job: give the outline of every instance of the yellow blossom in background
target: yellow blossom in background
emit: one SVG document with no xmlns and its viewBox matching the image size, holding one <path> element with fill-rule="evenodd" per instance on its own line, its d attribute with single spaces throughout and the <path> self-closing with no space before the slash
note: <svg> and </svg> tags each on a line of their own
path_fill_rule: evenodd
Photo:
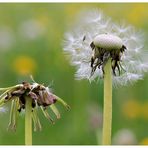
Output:
<svg viewBox="0 0 148 148">
<path fill-rule="evenodd" d="M 148 145 L 148 137 L 144 138 L 142 141 L 141 140 L 139 144 L 142 145 Z"/>
<path fill-rule="evenodd" d="M 141 116 L 142 118 L 147 120 L 148 118 L 148 102 L 143 102 L 145 103 L 141 104 Z"/>
<path fill-rule="evenodd" d="M 137 118 L 142 119 L 143 119 L 147 120 L 148 118 L 148 102 L 146 102 L 142 103 L 135 100 L 130 100 L 124 103 L 126 104 L 123 104 L 122 109 L 123 115 L 128 118 L 133 119 Z"/>
<path fill-rule="evenodd" d="M 43 28 L 48 27 L 50 21 L 52 21 L 50 17 L 49 19 L 49 16 L 45 14 L 40 14 L 42 15 L 38 16 L 38 19 L 40 23 L 41 26 L 42 24 L 42 27 L 45 27 Z"/>
<path fill-rule="evenodd" d="M 131 8 L 129 12 L 128 10 L 127 20 L 128 18 L 129 22 L 131 22 L 138 26 L 142 25 L 147 18 L 148 16 L 147 12 L 146 14 L 145 11 L 147 8 L 148 7 L 144 4 L 139 4 L 137 5 L 133 5 L 135 6 Z"/>
<path fill-rule="evenodd" d="M 139 103 L 133 99 L 133 100 L 126 101 L 123 105 L 122 108 L 123 115 L 128 118 L 134 119 L 139 117 L 140 115 L 140 110 L 141 108 Z"/>
<path fill-rule="evenodd" d="M 21 56 L 16 57 L 16 58 L 13 62 L 13 68 L 15 71 L 17 73 L 21 75 L 24 75 L 33 74 L 36 68 L 36 63 L 34 59 L 28 56 L 23 56 L 25 55 Z"/>
</svg>

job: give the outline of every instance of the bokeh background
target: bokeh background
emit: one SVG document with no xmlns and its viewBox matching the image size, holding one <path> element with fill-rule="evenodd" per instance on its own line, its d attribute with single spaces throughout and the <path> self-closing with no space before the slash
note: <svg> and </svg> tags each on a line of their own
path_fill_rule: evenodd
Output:
<svg viewBox="0 0 148 148">
<path fill-rule="evenodd" d="M 62 43 L 64 34 L 75 21 L 79 12 L 85 9 L 91 9 L 95 8 L 102 9 L 106 15 L 112 16 L 112 20 L 119 22 L 123 20 L 128 23 L 133 25 L 138 29 L 143 30 L 147 37 L 148 31 L 148 10 L 148 4 L 120 3 L 101 3 L 65 4 L 67 3 L 60 4 L 48 3 L 44 4 L 40 3 L 29 4 L 25 3 L 19 4 L 15 3 L 11 4 L 1 4 L 0 5 L 0 87 L 5 87 L 14 85 L 23 81 L 31 81 L 28 75 L 32 74 L 35 80 L 40 83 L 51 86 L 56 94 L 65 100 L 71 106 L 71 110 L 68 113 L 62 106 L 58 104 L 57 105 L 62 115 L 61 119 L 56 121 L 55 125 L 50 124 L 39 111 L 39 114 L 43 128 L 41 132 L 33 132 L 33 145 L 93 145 L 100 144 L 101 139 L 102 121 L 103 93 L 103 84 L 95 82 L 90 84 L 87 80 L 78 81 L 74 79 L 74 76 L 76 69 L 70 65 L 68 60 L 64 54 L 62 48 Z M 148 75 L 146 75 L 143 80 L 139 81 L 135 84 L 113 90 L 113 117 L 112 134 L 113 144 L 134 144 L 139 145 L 148 144 Z M 10 103 L 6 107 L 8 112 L 0 113 L 0 145 L 24 145 L 24 117 L 22 114 L 18 120 L 17 132 L 8 132 L 7 128 L 9 120 L 9 111 Z M 148 47 L 148 42 L 146 40 L 145 47 Z"/>
</svg>

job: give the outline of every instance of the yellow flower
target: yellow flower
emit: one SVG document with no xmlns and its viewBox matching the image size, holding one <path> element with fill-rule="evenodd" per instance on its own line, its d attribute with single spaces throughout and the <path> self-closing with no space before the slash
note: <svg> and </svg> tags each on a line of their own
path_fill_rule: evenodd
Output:
<svg viewBox="0 0 148 148">
<path fill-rule="evenodd" d="M 133 9 L 130 10 L 127 17 L 129 21 L 135 24 L 136 25 L 140 26 L 147 17 L 147 12 L 146 11 L 147 9 L 145 4 L 137 4 L 139 5 L 135 5 L 133 8 Z"/>
<path fill-rule="evenodd" d="M 141 117 L 144 119 L 148 119 L 148 102 L 143 102 L 145 103 L 141 105 Z"/>
<path fill-rule="evenodd" d="M 20 56 L 15 59 L 13 63 L 13 67 L 16 72 L 21 75 L 24 75 L 33 74 L 36 68 L 36 63 L 33 58 L 26 56 L 22 55 L 24 56 Z"/>
<path fill-rule="evenodd" d="M 148 145 L 148 137 L 147 137 L 143 139 L 140 143 L 140 145 Z"/>
<path fill-rule="evenodd" d="M 125 117 L 133 119 L 138 118 L 139 118 L 140 114 L 140 109 L 141 109 L 140 105 L 137 101 L 133 100 L 130 100 L 126 102 L 123 106 L 122 110 Z"/>
</svg>

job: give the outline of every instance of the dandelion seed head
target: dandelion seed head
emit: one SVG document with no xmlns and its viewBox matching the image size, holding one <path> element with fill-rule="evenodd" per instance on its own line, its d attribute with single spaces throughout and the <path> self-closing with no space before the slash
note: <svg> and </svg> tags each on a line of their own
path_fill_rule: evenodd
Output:
<svg viewBox="0 0 148 148">
<path fill-rule="evenodd" d="M 144 48 L 144 35 L 142 31 L 137 30 L 132 26 L 125 23 L 126 22 L 115 23 L 108 17 L 104 15 L 102 11 L 96 9 L 92 11 L 82 12 L 78 17 L 79 19 L 71 31 L 70 31 L 65 34 L 64 47 L 64 51 L 70 58 L 70 63 L 76 67 L 77 71 L 75 75 L 77 79 L 87 79 L 91 81 L 98 79 L 102 80 L 103 76 L 103 72 L 102 71 L 103 65 L 95 65 L 96 68 L 91 76 L 92 71 L 92 65 L 100 62 L 99 61 L 97 56 L 101 53 L 97 53 L 96 59 L 95 59 L 93 64 L 91 65 L 91 59 L 95 54 L 96 50 L 102 48 L 106 50 L 107 53 L 110 50 L 117 50 L 118 54 L 113 54 L 118 56 L 119 60 L 116 60 L 119 65 L 120 69 L 120 75 L 118 70 L 117 65 L 114 65 L 113 78 L 113 84 L 116 86 L 123 85 L 132 84 L 138 80 L 141 80 L 146 72 L 148 72 L 148 52 Z M 105 56 L 111 56 L 110 52 Z M 114 58 L 111 63 L 115 62 Z M 120 53 L 119 51 L 120 48 Z"/>
<path fill-rule="evenodd" d="M 19 32 L 22 37 L 29 40 L 34 40 L 38 38 L 44 34 L 45 33 L 45 29 L 43 25 L 42 27 L 42 25 L 38 20 L 30 19 L 29 20 L 25 20 L 24 23 L 23 21 L 19 28 Z"/>
<path fill-rule="evenodd" d="M 134 132 L 128 129 L 123 129 L 119 130 L 114 136 L 113 139 L 113 143 L 116 145 L 135 145 L 137 143 L 137 139 L 134 133 L 132 133 Z"/>
</svg>

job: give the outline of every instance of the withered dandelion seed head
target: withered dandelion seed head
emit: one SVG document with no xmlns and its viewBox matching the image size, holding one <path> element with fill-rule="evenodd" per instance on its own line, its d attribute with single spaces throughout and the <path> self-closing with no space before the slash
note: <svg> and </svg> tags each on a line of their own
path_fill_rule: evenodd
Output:
<svg viewBox="0 0 148 148">
<path fill-rule="evenodd" d="M 56 116 L 58 120 L 60 118 L 60 114 L 58 110 L 55 105 L 56 102 L 60 102 L 61 103 L 68 109 L 70 108 L 69 105 L 60 98 L 51 92 L 49 88 L 35 82 L 34 83 L 22 82 L 22 84 L 19 84 L 11 87 L 5 88 L 0 88 L 0 91 L 4 91 L 0 96 L 0 107 L 4 105 L 8 102 L 10 101 L 12 102 L 11 106 L 10 117 L 10 122 L 8 128 L 9 129 L 16 130 L 17 117 L 20 112 L 25 109 L 25 98 L 33 100 L 32 101 L 32 116 L 31 114 L 34 124 L 34 130 L 41 130 L 41 124 L 37 114 L 37 108 L 40 107 L 44 115 L 47 119 L 53 123 L 54 123 L 54 121 L 50 116 L 47 109 L 50 108 Z"/>
</svg>

